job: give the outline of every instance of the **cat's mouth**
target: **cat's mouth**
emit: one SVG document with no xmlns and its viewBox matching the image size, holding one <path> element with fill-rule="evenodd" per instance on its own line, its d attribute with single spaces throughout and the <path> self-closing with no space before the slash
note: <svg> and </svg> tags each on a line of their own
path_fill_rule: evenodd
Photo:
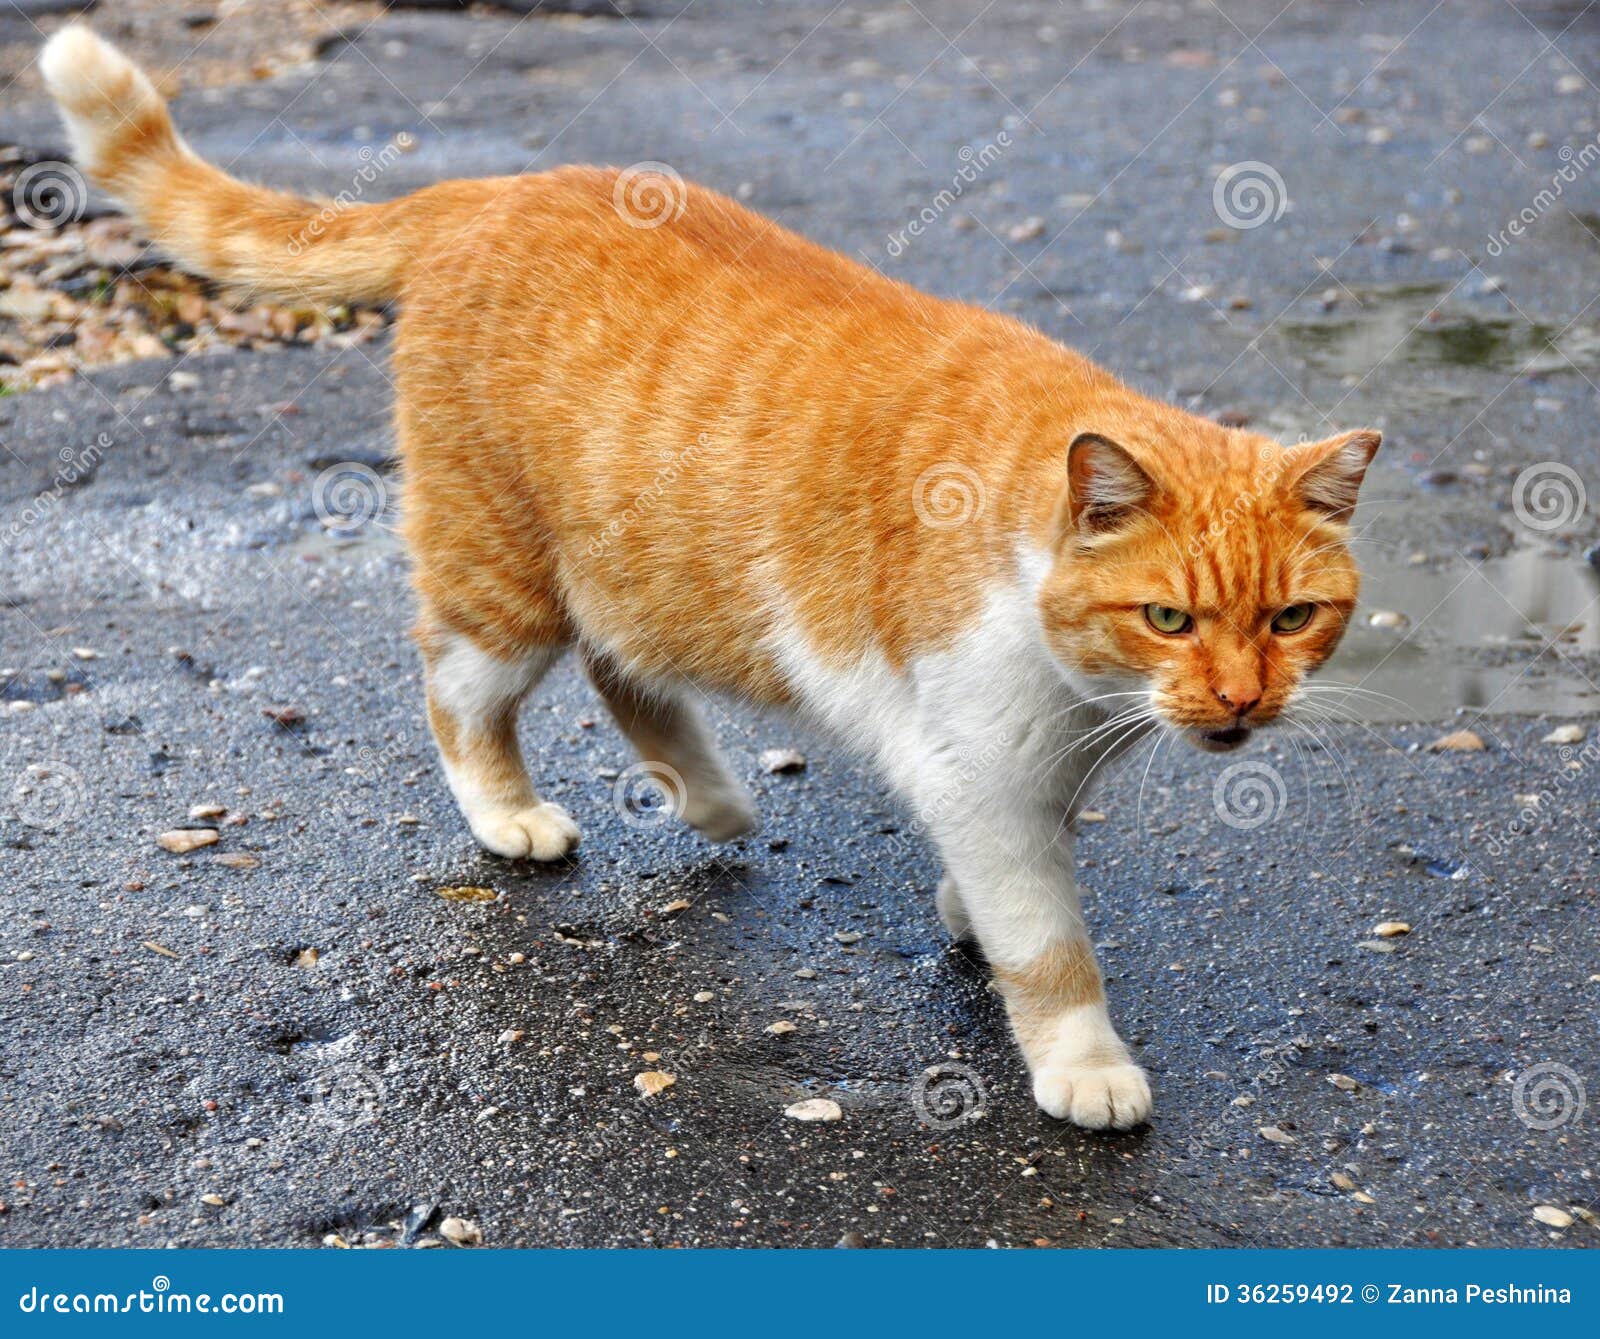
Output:
<svg viewBox="0 0 1600 1339">
<path fill-rule="evenodd" d="M 1252 733 L 1251 727 L 1240 724 L 1220 729 L 1196 730 L 1189 731 L 1190 739 L 1200 748 L 1209 752 L 1220 753 L 1231 752 L 1247 742 Z"/>
</svg>

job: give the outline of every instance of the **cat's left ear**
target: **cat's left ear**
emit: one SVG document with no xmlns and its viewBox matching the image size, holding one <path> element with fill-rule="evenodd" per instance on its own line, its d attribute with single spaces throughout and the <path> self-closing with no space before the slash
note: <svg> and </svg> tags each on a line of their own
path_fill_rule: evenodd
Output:
<svg viewBox="0 0 1600 1339">
<path fill-rule="evenodd" d="M 1292 482 L 1307 508 L 1325 513 L 1335 520 L 1347 521 L 1353 512 L 1365 473 L 1381 443 L 1381 432 L 1369 429 L 1360 429 L 1292 449 L 1303 460 Z"/>
<path fill-rule="evenodd" d="M 1069 445 L 1066 488 L 1057 506 L 1054 529 L 1057 543 L 1073 532 L 1085 536 L 1106 534 L 1119 528 L 1150 500 L 1155 488 L 1152 479 L 1126 449 L 1098 433 L 1080 433 Z"/>
</svg>

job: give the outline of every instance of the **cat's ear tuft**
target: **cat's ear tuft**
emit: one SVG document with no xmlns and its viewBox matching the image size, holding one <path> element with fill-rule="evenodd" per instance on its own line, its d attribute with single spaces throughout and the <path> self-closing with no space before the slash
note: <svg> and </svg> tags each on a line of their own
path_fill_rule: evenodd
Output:
<svg viewBox="0 0 1600 1339">
<path fill-rule="evenodd" d="M 1348 521 L 1354 509 L 1361 484 L 1368 467 L 1381 443 L 1381 435 L 1377 430 L 1361 429 L 1297 448 L 1306 461 L 1294 484 L 1307 508 L 1325 513 L 1335 520 Z"/>
<path fill-rule="evenodd" d="M 1124 448 L 1097 433 L 1082 433 L 1069 445 L 1067 488 L 1058 519 L 1058 536 L 1064 538 L 1069 529 L 1083 535 L 1105 534 L 1120 527 L 1148 501 L 1155 489 L 1151 478 Z"/>
</svg>

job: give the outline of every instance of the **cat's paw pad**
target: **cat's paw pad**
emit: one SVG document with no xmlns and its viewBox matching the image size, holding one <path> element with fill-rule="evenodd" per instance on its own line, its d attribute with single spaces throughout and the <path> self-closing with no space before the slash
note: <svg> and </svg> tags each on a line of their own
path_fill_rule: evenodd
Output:
<svg viewBox="0 0 1600 1339">
<path fill-rule="evenodd" d="M 474 834 L 481 845 L 494 854 L 509 858 L 529 858 L 540 861 L 553 861 L 566 856 L 579 844 L 580 833 L 576 824 L 562 807 L 546 801 L 535 806 L 511 812 L 488 815 L 471 824 Z"/>
<path fill-rule="evenodd" d="M 713 791 L 690 794 L 680 813 L 681 818 L 712 842 L 727 842 L 749 833 L 759 825 L 759 816 L 751 797 L 743 791 Z"/>
<path fill-rule="evenodd" d="M 1132 1063 L 1123 1062 L 1104 1065 L 1082 1064 L 1052 1064 L 1041 1069 L 1034 1075 L 1034 1095 L 1039 1106 L 1048 1114 L 1088 1129 L 1130 1129 L 1146 1121 L 1151 1113 L 1153 1102 L 1148 1081 L 1143 1071 Z"/>
</svg>

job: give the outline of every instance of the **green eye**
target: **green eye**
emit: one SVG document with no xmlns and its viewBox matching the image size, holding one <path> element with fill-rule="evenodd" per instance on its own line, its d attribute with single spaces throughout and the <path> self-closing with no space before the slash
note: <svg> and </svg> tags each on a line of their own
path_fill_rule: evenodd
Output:
<svg viewBox="0 0 1600 1339">
<path fill-rule="evenodd" d="M 1286 607 L 1272 622 L 1273 631 L 1279 633 L 1291 633 L 1303 628 L 1311 619 L 1315 607 L 1307 602 Z"/>
<path fill-rule="evenodd" d="M 1156 604 L 1147 604 L 1143 609 L 1148 622 L 1156 630 L 1164 634 L 1175 635 L 1187 631 L 1192 625 L 1192 620 L 1188 614 L 1180 610 Z"/>
</svg>

